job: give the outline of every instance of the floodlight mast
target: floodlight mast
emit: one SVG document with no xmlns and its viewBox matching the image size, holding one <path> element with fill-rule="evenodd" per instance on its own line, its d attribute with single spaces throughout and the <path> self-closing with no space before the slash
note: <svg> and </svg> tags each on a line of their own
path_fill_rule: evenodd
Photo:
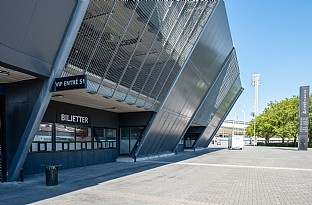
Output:
<svg viewBox="0 0 312 205">
<path fill-rule="evenodd" d="M 261 84 L 261 75 L 259 74 L 252 74 L 252 86 L 255 87 L 255 91 L 254 106 L 254 146 L 258 145 L 257 144 L 256 131 L 256 118 L 258 115 L 258 95 L 259 87 Z"/>
</svg>

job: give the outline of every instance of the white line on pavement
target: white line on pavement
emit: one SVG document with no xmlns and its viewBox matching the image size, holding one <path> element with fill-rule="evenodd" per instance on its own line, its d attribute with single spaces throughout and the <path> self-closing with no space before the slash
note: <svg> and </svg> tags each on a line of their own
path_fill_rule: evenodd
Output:
<svg viewBox="0 0 312 205">
<path fill-rule="evenodd" d="M 265 169 L 282 170 L 299 171 L 307 171 L 312 172 L 312 169 L 302 168 L 297 168 L 279 167 L 274 167 L 260 166 L 256 166 L 248 165 L 250 166 L 244 165 L 236 165 L 218 164 L 214 164 L 196 163 L 182 162 L 178 162 L 172 163 L 174 162 L 158 161 L 145 161 L 143 162 L 148 162 L 164 164 L 179 165 L 183 165 L 200 166 L 205 166 L 218 167 L 222 167 L 239 168 L 244 168 L 261 169 Z"/>
</svg>

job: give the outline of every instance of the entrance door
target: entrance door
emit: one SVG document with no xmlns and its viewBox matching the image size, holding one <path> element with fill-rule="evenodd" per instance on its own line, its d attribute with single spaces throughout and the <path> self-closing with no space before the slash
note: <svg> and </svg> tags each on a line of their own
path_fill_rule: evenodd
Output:
<svg viewBox="0 0 312 205">
<path fill-rule="evenodd" d="M 123 127 L 121 128 L 120 129 L 120 154 L 130 154 L 129 148 L 130 149 L 129 132 L 129 127 Z"/>
<path fill-rule="evenodd" d="M 198 139 L 199 135 L 200 134 L 194 133 L 186 133 L 184 137 L 184 144 L 186 149 L 189 148 L 193 148 L 195 141 Z"/>
<path fill-rule="evenodd" d="M 132 151 L 137 141 L 141 136 L 143 132 L 144 128 L 145 127 L 123 127 L 121 128 L 120 129 L 120 154 L 125 155 L 129 155 Z"/>
</svg>

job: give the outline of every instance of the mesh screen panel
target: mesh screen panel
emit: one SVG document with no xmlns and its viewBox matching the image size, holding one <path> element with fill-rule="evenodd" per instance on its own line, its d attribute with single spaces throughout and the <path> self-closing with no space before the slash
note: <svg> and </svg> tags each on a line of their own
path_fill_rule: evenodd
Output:
<svg viewBox="0 0 312 205">
<path fill-rule="evenodd" d="M 216 1 L 91 1 L 81 26 L 62 75 L 67 76 L 83 74 L 88 75 L 88 90 L 99 94 L 147 108 L 152 110 L 156 110 L 171 88 L 206 22 L 216 4 Z"/>
</svg>

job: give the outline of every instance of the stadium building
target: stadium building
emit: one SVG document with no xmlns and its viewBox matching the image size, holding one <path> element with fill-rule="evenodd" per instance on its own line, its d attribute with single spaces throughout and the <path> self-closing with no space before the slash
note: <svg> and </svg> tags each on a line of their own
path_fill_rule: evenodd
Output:
<svg viewBox="0 0 312 205">
<path fill-rule="evenodd" d="M 125 157 L 137 160 L 180 152 L 185 148 L 206 148 L 243 90 L 240 79 L 236 55 L 231 36 L 223 0 L 195 1 L 116 1 L 86 0 L 35 0 L 25 1 L 11 0 L 0 2 L 0 127 L 0 181 L 11 181 L 18 180 L 20 173 L 31 174 L 43 172 L 42 164 L 60 163 L 63 169 L 85 166 L 115 161 L 119 158 Z"/>
</svg>

